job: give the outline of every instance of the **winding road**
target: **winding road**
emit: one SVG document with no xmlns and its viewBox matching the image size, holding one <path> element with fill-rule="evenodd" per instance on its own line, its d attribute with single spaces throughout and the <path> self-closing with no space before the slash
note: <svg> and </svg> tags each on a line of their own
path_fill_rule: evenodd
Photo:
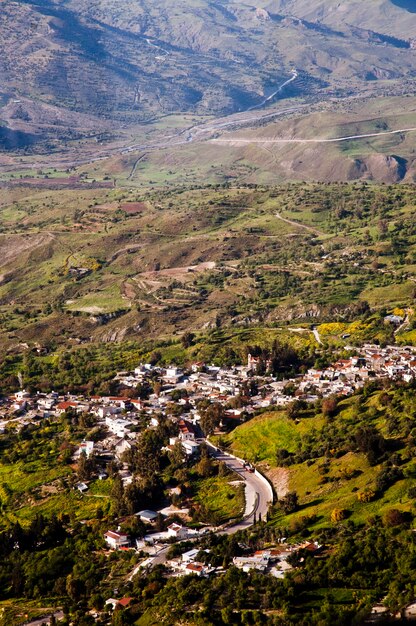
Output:
<svg viewBox="0 0 416 626">
<path fill-rule="evenodd" d="M 265 478 L 255 472 L 251 473 L 244 466 L 244 462 L 221 450 L 205 439 L 198 439 L 199 443 L 203 441 L 207 444 L 211 456 L 217 460 L 221 461 L 244 481 L 245 493 L 245 508 L 243 516 L 241 520 L 235 523 L 217 530 L 215 532 L 222 535 L 231 535 L 235 533 L 246 529 L 250 527 L 257 521 L 266 519 L 268 511 L 273 502 L 273 494 L 272 489 Z M 160 549 L 158 553 L 152 559 L 152 563 L 146 567 L 152 569 L 157 565 L 165 563 L 170 546 L 168 545 Z M 135 575 L 140 571 L 142 564 L 137 564 L 130 574 L 128 580 L 132 580 Z M 189 540 L 192 542 L 198 541 L 198 538 Z"/>
<path fill-rule="evenodd" d="M 265 520 L 269 509 L 272 503 L 271 489 L 266 480 L 255 473 L 248 472 L 244 466 L 244 462 L 217 448 L 207 441 L 210 453 L 216 460 L 221 461 L 244 480 L 245 490 L 245 509 L 243 519 L 219 532 L 222 534 L 233 534 L 252 526 L 255 521 L 261 519 Z"/>
<path fill-rule="evenodd" d="M 296 70 L 292 70 L 292 76 L 280 85 L 277 90 L 276 90 L 270 95 L 264 99 L 260 104 L 254 105 L 247 109 L 247 111 L 250 111 L 262 108 L 264 106 L 269 102 L 273 100 L 275 96 L 282 92 L 285 87 L 294 81 L 298 77 L 298 73 Z"/>
</svg>

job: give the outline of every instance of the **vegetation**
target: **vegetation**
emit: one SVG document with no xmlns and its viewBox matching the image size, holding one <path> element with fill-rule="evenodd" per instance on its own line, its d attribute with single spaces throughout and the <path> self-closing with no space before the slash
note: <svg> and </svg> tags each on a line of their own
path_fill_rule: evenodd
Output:
<svg viewBox="0 0 416 626">
<path fill-rule="evenodd" d="M 325 346 L 342 345 L 345 334 L 353 344 L 367 340 L 394 341 L 394 326 L 383 323 L 386 312 L 398 308 L 410 313 L 409 322 L 395 338 L 399 341 L 411 341 L 414 286 L 411 276 L 415 235 L 411 217 L 415 202 L 413 186 L 378 187 L 360 183 L 351 185 L 284 185 L 267 190 L 260 187 L 182 189 L 138 193 L 125 190 L 53 191 L 21 189 L 0 208 L 4 233 L 0 241 L 0 250 L 4 250 L 3 281 L 0 287 L 0 343 L 10 352 L 5 361 L 11 361 L 24 351 L 23 343 L 42 354 L 40 370 L 53 369 L 61 359 L 59 347 L 85 347 L 86 360 L 95 360 L 96 349 L 88 343 L 125 341 L 128 353 L 137 341 L 143 355 L 152 351 L 150 341 L 167 342 L 164 358 L 180 362 L 189 357 L 204 360 L 220 359 L 231 364 L 241 358 L 240 344 L 259 344 L 269 348 L 275 339 L 294 345 L 316 346 L 310 327 L 311 316 L 319 327 Z M 134 214 L 118 212 L 119 205 L 139 200 L 146 203 L 147 210 Z M 184 343 L 178 339 L 190 329 L 195 336 Z M 115 348 L 108 348 L 113 353 L 109 361 L 116 366 Z M 276 214 L 293 221 L 284 223 Z"/>
</svg>

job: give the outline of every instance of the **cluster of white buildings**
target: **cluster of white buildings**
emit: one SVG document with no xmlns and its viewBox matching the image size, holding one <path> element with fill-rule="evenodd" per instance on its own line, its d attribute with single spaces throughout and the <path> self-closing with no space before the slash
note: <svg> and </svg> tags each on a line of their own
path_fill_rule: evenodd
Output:
<svg viewBox="0 0 416 626">
<path fill-rule="evenodd" d="M 358 350 L 351 348 L 357 354 L 347 359 L 340 359 L 323 370 L 309 369 L 301 379 L 294 380 L 298 389 L 297 396 L 303 395 L 306 399 L 313 400 L 317 397 L 335 394 L 340 395 L 349 395 L 368 381 L 383 378 L 395 380 L 402 380 L 407 383 L 416 378 L 416 349 L 409 346 L 388 346 L 384 348 L 371 344 L 366 344 Z"/>
<path fill-rule="evenodd" d="M 245 390 L 251 377 L 256 376 L 257 359 L 249 355 L 247 365 L 228 368 L 195 363 L 187 371 L 175 366 L 163 368 L 145 364 L 140 365 L 132 372 L 121 372 L 115 378 L 121 387 L 134 389 L 140 384 L 153 385 L 155 380 L 159 382 L 159 389 L 145 400 L 123 396 L 92 396 L 88 398 L 74 395 L 61 396 L 55 392 L 31 394 L 22 389 L 0 403 L 0 431 L 12 420 L 15 425 L 29 423 L 43 418 L 58 416 L 69 411 L 79 414 L 88 412 L 94 414 L 100 423 L 108 429 L 109 437 L 107 448 L 116 450 L 118 445 L 121 454 L 129 444 L 121 444 L 120 440 L 132 441 L 137 438 L 138 414 L 147 415 L 149 426 L 158 426 L 158 415 L 165 413 L 168 405 L 173 402 L 183 406 L 182 416 L 188 425 L 197 423 L 199 419 L 197 407 L 198 401 L 204 399 L 226 405 L 226 418 L 237 424 L 258 409 L 288 404 L 293 398 L 293 392 L 287 396 L 287 384 L 292 383 L 297 397 L 310 401 L 333 394 L 344 395 L 350 394 L 370 380 L 385 378 L 401 380 L 408 382 L 416 378 L 416 349 L 408 346 L 387 346 L 383 348 L 366 343 L 361 349 L 349 348 L 354 355 L 349 358 L 339 360 L 321 370 L 311 368 L 303 375 L 290 379 L 278 381 L 271 376 L 256 377 L 258 384 L 258 395 L 248 396 Z M 192 431 L 187 433 L 181 428 L 178 438 L 185 447 L 188 454 L 194 454 L 198 448 Z"/>
</svg>

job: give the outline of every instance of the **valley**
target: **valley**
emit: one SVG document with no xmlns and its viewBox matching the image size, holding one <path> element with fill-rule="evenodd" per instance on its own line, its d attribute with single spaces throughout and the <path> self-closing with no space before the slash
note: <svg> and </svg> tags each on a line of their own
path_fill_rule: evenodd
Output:
<svg viewBox="0 0 416 626">
<path fill-rule="evenodd" d="M 262 135 L 262 126 L 277 120 L 308 119 L 316 110 L 330 114 L 342 108 L 359 110 L 364 120 L 373 108 L 374 97 L 380 105 L 380 124 L 384 124 L 383 113 L 395 97 L 404 103 L 411 94 L 415 54 L 412 47 L 413 17 L 387 0 L 377 0 L 381 11 L 372 13 L 373 24 L 365 21 L 359 2 L 352 2 L 348 21 L 339 9 L 321 11 L 318 1 L 305 12 L 297 2 L 273 2 L 257 8 L 245 3 L 203 3 L 203 7 L 167 1 L 154 5 L 129 3 L 117 13 L 103 0 L 91 6 L 82 2 L 30 1 L 9 3 L 2 16 L 4 79 L 0 115 L 3 130 L 0 136 L 4 149 L 0 163 L 1 172 L 20 172 L 28 169 L 77 167 L 104 162 L 104 169 L 123 169 L 122 157 L 135 152 L 146 162 L 148 153 L 155 154 L 155 167 L 161 167 L 167 151 L 192 164 L 187 177 L 198 183 L 208 175 L 201 164 L 207 152 L 212 160 L 221 162 L 222 154 L 213 154 L 206 141 L 237 130 L 242 126 Z M 233 149 L 225 157 L 233 164 L 246 160 L 253 171 L 264 167 L 264 157 L 251 145 L 249 151 Z M 312 174 L 321 181 L 366 176 L 343 159 L 335 175 L 323 170 Z M 273 154 L 272 174 L 263 173 L 265 183 L 305 176 L 294 168 L 277 167 L 278 155 Z M 373 152 L 388 152 L 388 137 L 382 145 L 371 144 Z M 387 176 L 370 165 L 369 173 L 382 182 Z M 20 86 L 8 82 L 14 71 L 20 72 Z M 395 129 L 415 127 L 411 123 Z M 154 179 L 144 176 L 144 183 Z M 134 184 L 133 174 L 127 180 Z"/>
</svg>

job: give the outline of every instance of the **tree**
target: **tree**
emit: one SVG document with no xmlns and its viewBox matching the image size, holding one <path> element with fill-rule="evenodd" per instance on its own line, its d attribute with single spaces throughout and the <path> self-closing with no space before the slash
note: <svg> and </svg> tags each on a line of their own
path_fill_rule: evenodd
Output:
<svg viewBox="0 0 416 626">
<path fill-rule="evenodd" d="M 203 456 L 197 465 L 196 469 L 197 469 L 199 475 L 204 478 L 207 478 L 213 475 L 214 469 L 214 465 L 211 458 L 208 456 Z"/>
<path fill-rule="evenodd" d="M 192 346 L 195 338 L 195 334 L 191 332 L 187 331 L 182 335 L 181 340 L 183 347 L 186 349 Z"/>
<path fill-rule="evenodd" d="M 78 602 L 81 598 L 84 590 L 84 586 L 81 580 L 77 578 L 70 574 L 66 580 L 66 590 L 68 595 L 74 602 Z"/>
<path fill-rule="evenodd" d="M 383 522 L 385 526 L 391 527 L 400 526 L 406 523 L 409 519 L 409 515 L 402 511 L 393 508 L 386 511 L 383 516 Z"/>
<path fill-rule="evenodd" d="M 286 409 L 286 413 L 288 418 L 293 420 L 297 418 L 304 407 L 304 403 L 302 401 L 298 400 L 293 400 L 293 401 L 289 403 Z"/>
<path fill-rule="evenodd" d="M 153 480 L 160 470 L 161 460 L 161 445 L 162 443 L 157 433 L 152 430 L 148 430 L 143 432 L 138 442 L 135 461 L 136 467 L 141 476 L 146 479 Z"/>
<path fill-rule="evenodd" d="M 322 402 L 322 412 L 325 418 L 326 417 L 332 417 L 335 415 L 337 408 L 338 402 L 338 398 L 335 396 L 331 396 L 327 398 L 325 398 Z"/>
<path fill-rule="evenodd" d="M 173 470 L 181 468 L 184 464 L 186 460 L 186 453 L 182 443 L 178 441 L 174 445 L 168 454 L 169 460 Z"/>
<path fill-rule="evenodd" d="M 125 614 L 125 612 L 119 609 L 116 609 L 113 614 L 111 624 L 111 626 L 127 626 L 129 623 Z"/>
<path fill-rule="evenodd" d="M 202 429 L 206 435 L 212 434 L 219 425 L 224 416 L 225 412 L 224 408 L 221 404 L 217 403 L 213 403 L 204 408 L 199 408 L 201 416 L 200 424 Z"/>
<path fill-rule="evenodd" d="M 374 490 L 367 488 L 363 491 L 358 493 L 357 496 L 358 501 L 363 503 L 367 503 L 374 499 L 375 495 L 375 494 Z"/>
<path fill-rule="evenodd" d="M 113 501 L 117 511 L 118 511 L 121 504 L 123 500 L 124 492 L 124 488 L 121 477 L 117 474 L 114 479 L 111 491 L 111 497 Z"/>
<path fill-rule="evenodd" d="M 91 478 L 92 474 L 95 470 L 95 462 L 93 458 L 87 458 L 85 451 L 82 451 L 79 458 L 77 470 L 77 475 L 80 480 L 88 480 Z"/>
<path fill-rule="evenodd" d="M 355 441 L 358 448 L 361 452 L 366 453 L 368 461 L 372 465 L 376 464 L 384 453 L 386 447 L 384 438 L 377 430 L 374 426 L 368 425 L 357 429 L 354 436 Z"/>
<path fill-rule="evenodd" d="M 287 493 L 280 501 L 280 506 L 286 515 L 295 512 L 298 508 L 298 496 L 296 492 L 292 491 Z"/>
</svg>

